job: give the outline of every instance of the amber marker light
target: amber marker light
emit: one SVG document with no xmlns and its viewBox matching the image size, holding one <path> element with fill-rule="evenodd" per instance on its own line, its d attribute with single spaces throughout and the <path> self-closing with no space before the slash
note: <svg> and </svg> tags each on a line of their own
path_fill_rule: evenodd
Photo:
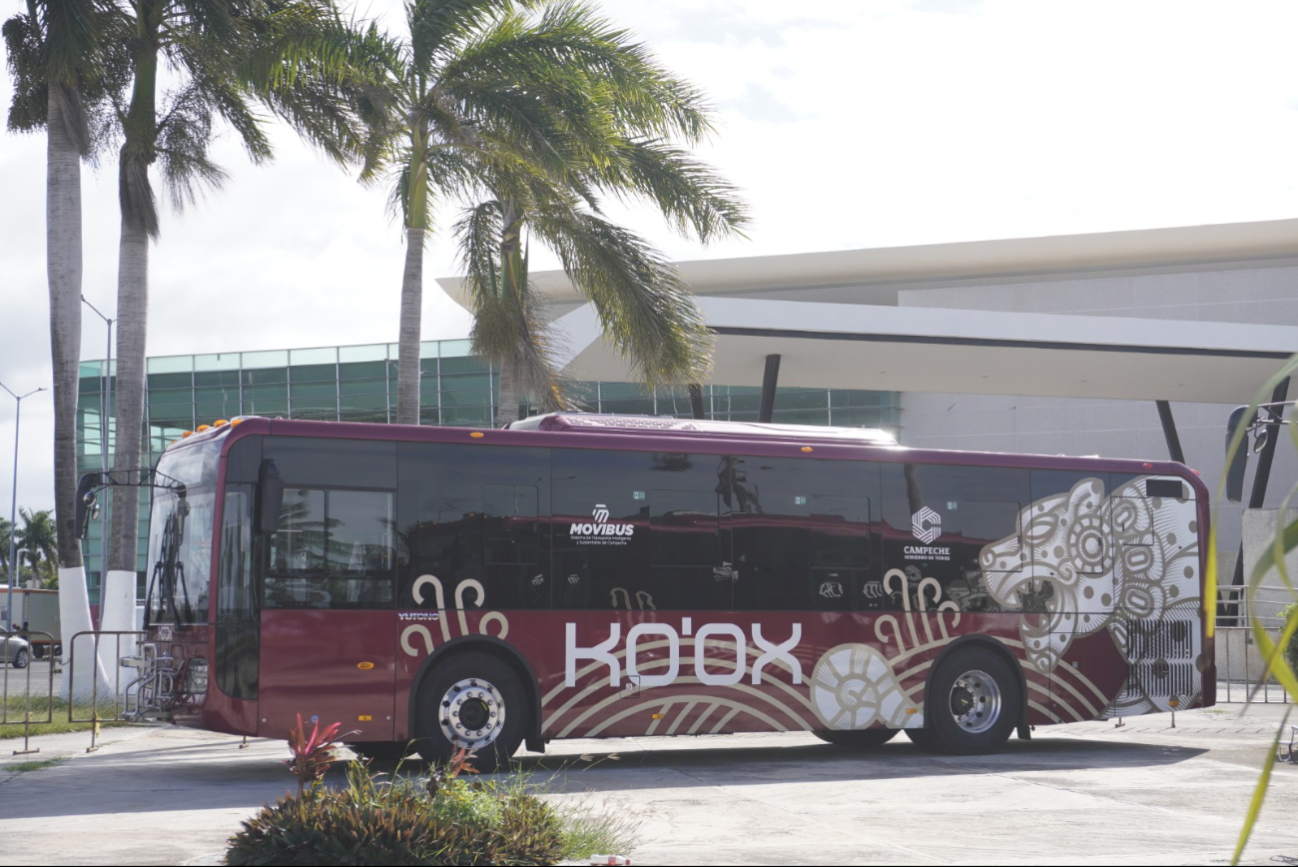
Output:
<svg viewBox="0 0 1298 867">
<path fill-rule="evenodd" d="M 187 438 L 193 435 L 195 431 L 185 431 L 181 434 L 182 439 Z"/>
<path fill-rule="evenodd" d="M 243 423 L 244 419 L 235 419 L 230 421 L 230 425 L 235 426 Z"/>
<path fill-rule="evenodd" d="M 357 668 L 361 670 L 369 670 L 374 669 L 375 665 L 373 662 L 365 661 L 357 663 Z"/>
<path fill-rule="evenodd" d="M 484 433 L 475 431 L 470 433 L 470 438 L 481 439 L 486 435 Z"/>
<path fill-rule="evenodd" d="M 803 446 L 805 447 L 801 447 L 801 451 L 805 453 L 809 453 L 813 451 L 813 447 Z"/>
<path fill-rule="evenodd" d="M 358 715 L 358 722 L 369 722 L 373 719 L 372 715 Z"/>
<path fill-rule="evenodd" d="M 226 426 L 230 422 L 224 419 L 220 419 L 213 422 L 213 427 L 219 427 Z"/>
<path fill-rule="evenodd" d="M 198 426 L 196 430 L 197 432 L 201 433 L 211 429 L 211 425 L 204 424 Z"/>
<path fill-rule="evenodd" d="M 655 720 L 660 720 L 664 718 L 666 714 L 660 713 L 652 713 L 651 718 Z"/>
</svg>

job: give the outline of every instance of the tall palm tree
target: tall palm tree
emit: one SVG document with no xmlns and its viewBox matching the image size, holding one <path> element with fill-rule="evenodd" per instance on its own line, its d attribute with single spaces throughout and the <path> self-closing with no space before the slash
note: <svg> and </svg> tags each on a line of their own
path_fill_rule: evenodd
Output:
<svg viewBox="0 0 1298 867">
<path fill-rule="evenodd" d="M 166 192 L 177 209 L 194 203 L 201 187 L 220 187 L 227 174 L 211 160 L 210 148 L 220 121 L 234 130 L 254 163 L 265 163 L 273 155 L 255 106 L 265 105 L 333 159 L 342 162 L 360 146 L 341 90 L 348 31 L 330 0 L 268 0 L 252 5 L 232 0 L 126 0 L 120 4 L 120 21 L 130 35 L 132 86 L 128 102 L 119 108 L 122 138 L 119 160 L 119 198 L 122 218 L 119 257 L 116 434 L 113 465 L 119 472 L 137 470 L 141 461 L 144 407 L 149 244 L 160 235 L 160 218 L 150 171 L 156 163 Z M 107 568 L 110 580 L 135 582 L 138 496 L 133 488 L 114 490 Z M 165 62 L 181 83 L 159 103 L 160 64 Z"/>
<path fill-rule="evenodd" d="M 689 379 L 706 366 L 708 338 L 700 315 L 668 262 L 643 240 L 599 216 L 596 192 L 650 200 L 676 224 L 706 239 L 736 229 L 747 219 L 732 187 L 664 141 L 675 134 L 693 143 L 709 131 L 706 108 L 696 90 L 658 67 L 645 49 L 577 3 L 553 3 L 532 17 L 511 3 L 488 0 L 416 0 L 406 6 L 411 38 L 391 74 L 399 112 L 381 132 L 389 137 L 373 148 L 363 178 L 375 178 L 388 166 L 396 167 L 392 201 L 403 217 L 408 242 L 402 292 L 397 422 L 419 423 L 419 315 L 422 297 L 422 254 L 436 199 L 474 197 L 479 203 L 456 225 L 475 303 L 474 349 L 502 365 L 501 404 L 507 414 L 517 392 L 536 394 L 551 406 L 564 400 L 546 362 L 548 339 L 526 282 L 525 229 L 557 251 L 575 281 L 594 302 L 608 332 L 648 382 Z"/>
<path fill-rule="evenodd" d="M 7 120 L 11 131 L 47 131 L 47 261 L 55 417 L 54 445 L 56 526 L 59 569 L 66 592 L 60 595 L 60 618 L 69 634 L 89 629 L 91 623 L 81 549 L 75 526 L 76 458 L 76 416 L 81 323 L 82 252 L 80 162 L 91 153 L 95 140 L 94 108 L 115 85 L 111 73 L 114 41 L 105 37 L 110 22 L 96 0 L 27 0 L 26 13 L 13 16 L 2 25 L 8 66 L 16 88 Z M 107 678 L 88 653 L 76 661 L 79 691 L 107 684 Z"/>
<path fill-rule="evenodd" d="M 69 569 L 82 568 L 81 552 L 72 528 L 76 485 L 75 424 L 80 344 L 80 303 L 82 269 L 80 164 L 90 154 L 92 138 L 83 95 L 87 83 L 98 79 L 102 69 L 103 51 L 97 26 L 97 9 L 93 0 L 54 1 L 28 0 L 26 12 L 11 17 L 2 25 L 8 66 L 15 88 L 6 123 L 10 132 L 47 131 L 47 272 L 50 301 L 51 350 L 54 375 L 56 504 L 60 534 L 66 539 L 60 565 Z"/>
</svg>

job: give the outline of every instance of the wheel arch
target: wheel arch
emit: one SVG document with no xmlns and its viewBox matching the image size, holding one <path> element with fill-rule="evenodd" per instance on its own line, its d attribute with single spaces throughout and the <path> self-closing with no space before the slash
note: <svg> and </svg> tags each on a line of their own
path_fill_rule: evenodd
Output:
<svg viewBox="0 0 1298 867">
<path fill-rule="evenodd" d="M 408 730 L 413 736 L 418 730 L 419 702 L 417 698 L 426 680 L 435 666 L 449 657 L 466 652 L 482 652 L 497 658 L 509 666 L 521 681 L 529 709 L 529 722 L 524 733 L 524 740 L 528 749 L 534 752 L 544 752 L 544 741 L 541 736 L 541 718 L 540 695 L 536 674 L 530 663 L 514 646 L 499 638 L 485 635 L 469 635 L 454 638 L 437 648 L 422 663 L 413 680 L 410 692 Z"/>
<path fill-rule="evenodd" d="M 924 706 L 926 720 L 929 715 L 929 701 L 932 679 L 944 663 L 963 648 L 980 647 L 988 649 L 1002 657 L 1016 677 L 1020 692 L 1020 706 L 1017 711 L 1016 730 L 1020 739 L 1030 739 L 1030 728 L 1028 724 L 1028 686 L 1021 662 L 1002 641 L 994 636 L 982 633 L 977 633 L 958 637 L 945 645 L 930 667 L 925 679 L 924 690 Z"/>
</svg>

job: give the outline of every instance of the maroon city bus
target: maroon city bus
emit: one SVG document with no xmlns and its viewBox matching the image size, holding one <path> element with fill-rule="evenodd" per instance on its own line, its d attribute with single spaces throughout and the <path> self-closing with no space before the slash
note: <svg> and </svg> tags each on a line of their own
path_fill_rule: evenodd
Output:
<svg viewBox="0 0 1298 867">
<path fill-rule="evenodd" d="M 841 747 L 874 748 L 904 729 L 919 746 L 954 753 L 986 753 L 1039 725 L 1213 705 L 1215 670 L 1201 602 L 1209 499 L 1198 476 L 1179 463 L 909 449 L 878 431 L 555 413 L 497 431 L 242 418 L 188 435 L 164 451 L 152 479 L 146 641 L 135 688 L 141 712 L 218 732 L 283 738 L 298 716 L 341 723 L 350 743 L 413 745 L 429 760 L 443 760 L 460 746 L 476 750 L 480 767 L 505 763 L 521 744 L 540 752 L 551 739 L 805 730 Z"/>
</svg>

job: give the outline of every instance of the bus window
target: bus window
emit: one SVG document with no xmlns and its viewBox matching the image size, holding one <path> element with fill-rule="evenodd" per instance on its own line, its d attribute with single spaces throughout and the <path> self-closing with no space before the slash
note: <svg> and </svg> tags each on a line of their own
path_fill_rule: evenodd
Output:
<svg viewBox="0 0 1298 867">
<path fill-rule="evenodd" d="M 738 456 L 729 458 L 721 473 L 726 514 L 723 525 L 731 535 L 736 607 L 749 610 L 870 610 L 882 601 L 873 567 L 874 532 L 871 525 L 872 499 L 878 485 L 877 465 L 853 462 Z"/>
<path fill-rule="evenodd" d="M 547 450 L 462 444 L 411 443 L 400 446 L 401 483 L 399 501 L 401 536 L 401 606 L 406 607 L 438 607 L 438 600 L 430 597 L 417 602 L 412 591 L 416 580 L 423 575 L 435 576 L 444 588 L 443 607 L 467 606 L 495 609 L 549 609 L 552 590 L 545 543 L 548 494 L 549 456 Z M 467 580 L 482 586 L 482 598 L 461 588 Z"/>
<path fill-rule="evenodd" d="M 1019 570 L 1026 562 L 1020 531 L 1020 516 L 1030 497 L 1029 471 L 1015 468 L 952 465 L 884 464 L 881 469 L 882 513 L 885 525 L 882 568 L 902 570 L 908 580 L 891 582 L 888 609 L 931 610 L 951 601 L 962 611 L 999 611 L 1002 607 L 992 594 L 987 582 L 995 583 L 995 574 Z M 924 590 L 926 577 L 936 579 L 938 591 Z"/>
<path fill-rule="evenodd" d="M 566 608 L 641 610 L 725 609 L 731 606 L 728 576 L 724 574 L 718 532 L 716 458 L 706 455 L 558 450 L 554 451 L 554 550 L 557 594 L 556 605 Z"/>
<path fill-rule="evenodd" d="M 394 599 L 393 494 L 385 491 L 361 491 L 291 487 L 286 490 L 278 528 L 271 538 L 264 600 L 267 608 L 311 608 L 358 609 L 391 607 Z"/>
</svg>

